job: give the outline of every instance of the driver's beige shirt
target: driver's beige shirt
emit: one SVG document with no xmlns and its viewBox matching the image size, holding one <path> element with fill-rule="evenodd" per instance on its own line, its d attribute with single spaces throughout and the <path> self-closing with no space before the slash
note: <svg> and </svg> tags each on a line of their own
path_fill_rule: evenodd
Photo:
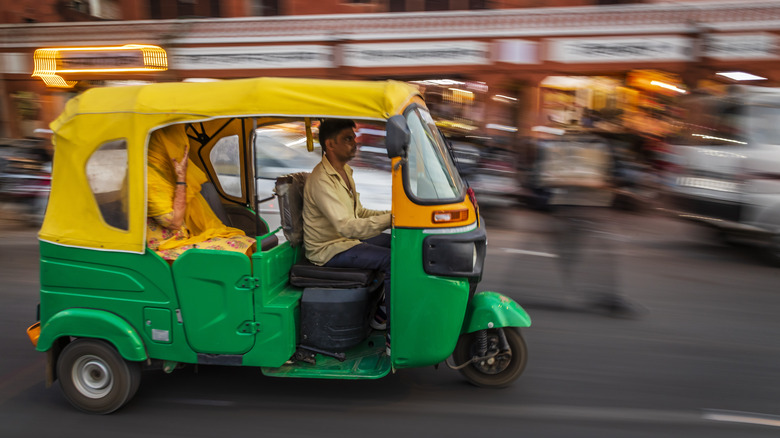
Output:
<svg viewBox="0 0 780 438">
<path fill-rule="evenodd" d="M 306 256 L 314 265 L 322 265 L 328 262 L 333 256 L 357 245 L 363 240 L 376 236 L 391 226 L 391 215 L 389 211 L 379 211 L 362 208 L 358 193 L 352 193 L 324 155 L 322 161 L 314 168 L 305 185 L 303 209 L 304 234 L 303 238 Z M 355 187 L 351 167 L 345 164 L 345 170 L 351 186 Z"/>
</svg>

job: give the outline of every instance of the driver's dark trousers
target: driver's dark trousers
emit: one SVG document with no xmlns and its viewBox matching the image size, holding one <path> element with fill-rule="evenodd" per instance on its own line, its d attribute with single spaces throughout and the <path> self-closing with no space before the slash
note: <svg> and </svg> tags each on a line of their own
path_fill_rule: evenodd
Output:
<svg viewBox="0 0 780 438">
<path fill-rule="evenodd" d="M 377 236 L 361 241 L 361 243 L 332 257 L 324 266 L 329 267 L 355 268 L 381 270 L 384 274 L 384 302 L 387 315 L 390 316 L 390 281 L 391 253 L 390 246 L 392 238 L 390 234 L 382 233 Z M 386 324 L 389 330 L 389 316 Z"/>
</svg>

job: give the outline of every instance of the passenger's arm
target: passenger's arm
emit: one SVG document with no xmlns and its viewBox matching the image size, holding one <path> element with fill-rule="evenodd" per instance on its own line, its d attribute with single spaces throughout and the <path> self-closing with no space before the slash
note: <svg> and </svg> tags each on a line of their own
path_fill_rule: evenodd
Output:
<svg viewBox="0 0 780 438">
<path fill-rule="evenodd" d="M 187 191 L 186 178 L 188 162 L 189 145 L 185 145 L 185 150 L 184 157 L 179 161 L 172 159 L 176 178 L 173 201 L 173 211 L 165 214 L 153 217 L 159 224 L 168 229 L 177 230 L 181 229 L 184 222 L 184 217 L 186 209 L 186 201 Z"/>
</svg>

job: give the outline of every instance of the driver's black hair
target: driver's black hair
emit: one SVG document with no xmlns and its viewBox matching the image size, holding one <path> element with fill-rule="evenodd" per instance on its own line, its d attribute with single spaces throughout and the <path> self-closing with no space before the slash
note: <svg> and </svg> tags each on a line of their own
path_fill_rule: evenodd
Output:
<svg viewBox="0 0 780 438">
<path fill-rule="evenodd" d="M 324 152 L 325 148 L 325 141 L 336 137 L 338 133 L 347 128 L 356 128 L 356 124 L 353 120 L 347 119 L 324 119 L 319 126 L 319 142 Z"/>
</svg>

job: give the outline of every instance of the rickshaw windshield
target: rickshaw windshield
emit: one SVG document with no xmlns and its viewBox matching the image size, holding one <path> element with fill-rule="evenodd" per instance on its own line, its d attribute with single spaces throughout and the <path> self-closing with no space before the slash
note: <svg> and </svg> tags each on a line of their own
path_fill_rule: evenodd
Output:
<svg viewBox="0 0 780 438">
<path fill-rule="evenodd" d="M 405 114 L 411 135 L 408 156 L 407 186 L 413 198 L 424 203 L 455 200 L 463 196 L 463 183 L 452 160 L 446 144 L 428 111 L 420 107 L 415 107 Z"/>
</svg>

